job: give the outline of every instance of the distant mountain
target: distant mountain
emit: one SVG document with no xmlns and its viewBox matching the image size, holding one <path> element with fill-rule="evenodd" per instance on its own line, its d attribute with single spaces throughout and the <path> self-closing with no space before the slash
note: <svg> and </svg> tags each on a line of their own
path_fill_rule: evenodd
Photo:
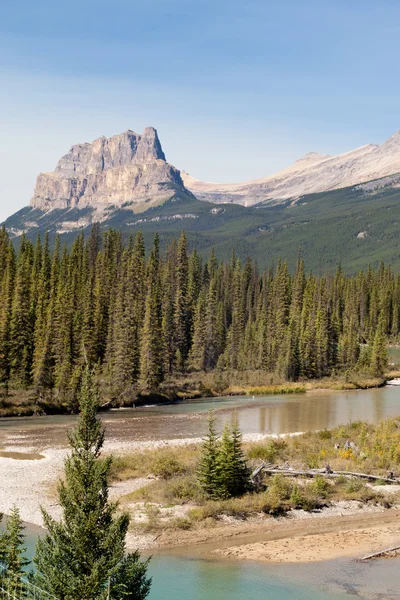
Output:
<svg viewBox="0 0 400 600">
<path fill-rule="evenodd" d="M 261 267 L 273 265 L 281 257 L 288 260 L 289 266 L 293 270 L 300 248 L 308 269 L 321 273 L 334 271 L 340 261 L 346 272 L 353 273 L 370 265 L 376 267 L 382 259 L 400 271 L 400 176 L 390 176 L 382 179 L 351 187 L 304 196 L 294 204 L 290 201 L 278 204 L 246 207 L 235 204 L 217 205 L 198 200 L 192 196 L 175 195 L 169 200 L 144 212 L 136 213 L 125 208 L 111 207 L 104 213 L 100 226 L 103 231 L 112 226 L 126 236 L 142 231 L 148 249 L 157 231 L 163 248 L 184 229 L 187 235 L 190 248 L 195 248 L 205 257 L 213 247 L 218 258 L 228 260 L 234 249 L 237 256 L 245 260 L 248 255 L 256 259 Z M 57 233 L 62 233 L 61 242 L 71 244 L 79 231 L 89 234 L 91 222 L 96 221 L 97 212 L 93 207 L 43 210 L 32 207 L 26 207 L 7 219 L 4 224 L 17 243 L 22 230 L 33 241 L 39 232 L 49 231 L 52 240 Z"/>
<path fill-rule="evenodd" d="M 142 135 L 130 130 L 110 138 L 100 137 L 93 142 L 74 145 L 67 154 L 60 159 L 53 173 L 41 173 L 38 177 L 30 206 L 41 210 L 75 208 L 83 209 L 89 207 L 96 210 L 97 216 L 101 219 L 105 210 L 112 206 L 118 207 L 127 206 L 134 211 L 141 211 L 167 200 L 178 192 L 190 195 L 183 185 L 179 170 L 167 163 L 156 130 L 152 127 L 147 127 Z"/>
<path fill-rule="evenodd" d="M 276 176 L 244 186 L 219 186 L 219 192 L 203 192 L 210 184 L 201 184 L 167 163 L 155 129 L 148 127 L 142 135 L 130 131 L 108 138 L 102 137 L 92 143 L 74 146 L 59 162 L 53 173 L 39 175 L 31 203 L 7 219 L 4 224 L 16 243 L 23 232 L 31 239 L 48 230 L 52 239 L 57 234 L 62 234 L 62 242 L 71 243 L 80 231 L 88 233 L 93 222 L 99 222 L 103 230 L 113 226 L 127 236 L 141 230 L 149 247 L 156 231 L 160 236 L 162 248 L 184 228 L 191 248 L 195 247 L 205 256 L 214 248 L 218 257 L 228 259 L 234 247 L 237 256 L 243 259 L 251 255 L 263 267 L 276 263 L 278 256 L 288 259 L 290 268 L 294 266 L 300 248 L 308 268 L 316 272 L 333 271 L 340 260 L 347 272 L 377 265 L 382 258 L 400 270 L 400 133 L 380 146 L 369 146 L 335 157 L 310 153 Z M 204 197 L 222 203 L 217 205 L 204 201 Z M 352 182 L 348 187 L 340 187 L 346 182 Z M 306 193 L 321 188 L 319 193 Z M 374 179 L 374 173 L 383 175 Z"/>
<path fill-rule="evenodd" d="M 395 174 L 400 172 L 400 130 L 381 145 L 366 145 L 349 152 L 335 156 L 312 153 L 307 154 L 292 165 L 276 174 L 258 180 L 235 184 L 228 184 L 208 183 L 197 180 L 186 173 L 182 171 L 182 178 L 185 186 L 195 194 L 199 199 L 217 203 L 233 203 L 249 206 L 261 203 L 268 204 L 274 204 L 289 200 L 296 201 L 304 195 L 324 192 L 347 187 Z"/>
</svg>

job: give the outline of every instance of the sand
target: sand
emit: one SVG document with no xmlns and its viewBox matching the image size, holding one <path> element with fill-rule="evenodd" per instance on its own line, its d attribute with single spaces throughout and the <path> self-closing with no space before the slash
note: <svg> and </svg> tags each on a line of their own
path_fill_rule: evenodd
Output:
<svg viewBox="0 0 400 600">
<path fill-rule="evenodd" d="M 305 562 L 358 556 L 400 543 L 400 510 L 386 509 L 376 506 L 365 506 L 355 502 L 340 502 L 318 513 L 307 513 L 303 511 L 293 511 L 291 517 L 275 519 L 264 515 L 244 522 L 229 518 L 211 527 L 186 531 L 170 531 L 157 535 L 135 535 L 132 531 L 127 539 L 129 548 L 170 548 L 175 553 L 183 552 L 209 557 L 277 562 Z M 23 436 L 13 435 L 1 449 L 7 456 L 0 456 L 0 512 L 8 513 L 14 504 L 18 506 L 23 520 L 38 526 L 43 526 L 41 505 L 57 520 L 62 514 L 56 500 L 56 484 L 62 474 L 64 460 L 68 453 L 68 448 L 47 448 L 25 446 Z M 104 451 L 121 453 L 139 449 L 175 446 L 198 443 L 199 439 L 191 439 L 142 442 L 122 442 L 112 439 L 107 441 Z M 138 478 L 110 485 L 110 499 L 117 500 L 150 483 L 152 479 Z M 32 457 L 43 456 L 40 460 L 21 460 L 20 455 L 11 453 L 32 453 Z M 250 440 L 268 436 L 244 436 Z"/>
<path fill-rule="evenodd" d="M 232 558 L 256 561 L 301 563 L 329 560 L 346 557 L 360 558 L 364 555 L 400 544 L 400 524 L 392 524 L 387 526 L 366 527 L 359 529 L 347 529 L 317 534 L 313 534 L 288 537 L 278 540 L 271 540 L 214 550 L 214 554 L 226 558 Z"/>
</svg>

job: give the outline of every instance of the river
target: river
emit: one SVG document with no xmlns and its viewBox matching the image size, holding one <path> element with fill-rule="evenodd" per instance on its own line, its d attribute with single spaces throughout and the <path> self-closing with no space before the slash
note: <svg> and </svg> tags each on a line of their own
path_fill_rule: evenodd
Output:
<svg viewBox="0 0 400 600">
<path fill-rule="evenodd" d="M 318 430 L 365 419 L 375 424 L 386 417 L 400 416 L 400 386 L 387 386 L 383 388 L 347 392 L 315 391 L 304 394 L 269 396 L 252 398 L 244 396 L 205 399 L 168 405 L 115 410 L 102 413 L 101 418 L 106 426 L 107 438 L 121 442 L 200 437 L 204 434 L 208 409 L 215 408 L 219 428 L 235 411 L 238 416 L 241 429 L 246 434 L 278 434 L 301 431 Z M 22 440 L 24 445 L 36 448 L 51 446 L 62 446 L 66 444 L 66 432 L 76 422 L 76 415 L 55 415 L 53 416 L 0 419 L 0 448 Z"/>
<path fill-rule="evenodd" d="M 353 598 L 381 600 L 400 599 L 400 559 L 382 560 L 367 564 L 359 564 L 348 561 L 338 561 L 300 565 L 277 564 L 271 565 L 242 562 L 211 561 L 159 553 L 152 558 L 150 572 L 153 577 L 153 584 L 149 600 L 338 600 Z M 201 436 L 204 432 L 207 410 L 215 407 L 219 426 L 236 410 L 243 433 L 283 433 L 327 428 L 361 419 L 375 423 L 387 417 L 400 415 L 400 386 L 388 386 L 378 389 L 348 392 L 312 392 L 305 395 L 272 396 L 252 398 L 242 397 L 215 398 L 170 405 L 113 411 L 100 415 L 107 428 L 107 437 L 118 441 L 171 439 Z M 67 431 L 77 418 L 72 416 L 37 417 L 0 420 L 0 449 L 16 443 L 38 448 L 48 445 L 65 445 Z M 38 529 L 28 528 L 30 552 Z"/>
</svg>

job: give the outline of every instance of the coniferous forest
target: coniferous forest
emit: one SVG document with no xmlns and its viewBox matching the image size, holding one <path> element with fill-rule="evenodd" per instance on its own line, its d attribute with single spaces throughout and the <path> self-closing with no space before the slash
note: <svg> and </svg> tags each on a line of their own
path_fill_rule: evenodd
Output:
<svg viewBox="0 0 400 600">
<path fill-rule="evenodd" d="M 147 253 L 141 233 L 125 241 L 115 229 L 100 235 L 99 225 L 94 225 L 89 238 L 79 235 L 71 247 L 62 246 L 59 237 L 51 249 L 47 236 L 32 243 L 23 235 L 16 250 L 5 229 L 0 231 L 0 381 L 6 394 L 11 387 L 33 389 L 37 398 L 47 398 L 74 407 L 84 365 L 94 369 L 105 393 L 111 399 L 140 392 L 156 392 L 163 381 L 192 372 L 237 372 L 250 370 L 277 373 L 286 380 L 318 378 L 353 369 L 366 369 L 381 375 L 385 367 L 385 340 L 398 338 L 400 331 L 400 276 L 383 264 L 375 272 L 371 269 L 349 277 L 339 267 L 334 275 L 316 276 L 308 272 L 300 256 L 294 273 L 290 273 L 285 262 L 277 258 L 275 268 L 261 273 L 255 261 L 240 262 L 233 254 L 230 261 L 221 264 L 212 250 L 207 261 L 195 251 L 188 253 L 185 232 L 160 255 L 158 235 Z"/>
</svg>

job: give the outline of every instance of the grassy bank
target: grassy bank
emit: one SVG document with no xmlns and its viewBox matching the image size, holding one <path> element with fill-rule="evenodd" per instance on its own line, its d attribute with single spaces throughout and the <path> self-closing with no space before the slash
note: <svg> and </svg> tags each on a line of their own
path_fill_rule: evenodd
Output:
<svg viewBox="0 0 400 600">
<path fill-rule="evenodd" d="M 280 474 L 264 477 L 258 489 L 241 497 L 216 501 L 205 498 L 197 482 L 196 474 L 200 451 L 199 445 L 192 444 L 184 447 L 137 452 L 115 458 L 112 470 L 112 477 L 116 482 L 138 477 L 148 477 L 152 479 L 149 484 L 122 498 L 122 503 L 132 514 L 136 528 L 146 532 L 173 529 L 187 529 L 207 527 L 223 523 L 232 518 L 244 520 L 284 514 L 294 509 L 313 511 L 343 500 L 352 500 L 364 504 L 380 505 L 384 508 L 400 504 L 400 494 L 392 486 L 370 485 L 357 478 L 340 477 L 334 478 L 317 477 L 313 479 L 286 477 Z M 390 419 L 375 426 L 362 422 L 358 422 L 328 430 L 245 444 L 246 457 L 250 467 L 254 468 L 263 461 L 277 465 L 287 464 L 296 469 L 322 468 L 329 464 L 334 471 L 361 472 L 386 477 L 389 471 L 400 476 L 400 420 Z"/>
<path fill-rule="evenodd" d="M 373 377 L 367 374 L 353 373 L 312 380 L 302 380 L 295 383 L 286 381 L 276 375 L 260 371 L 227 371 L 223 372 L 185 374 L 180 377 L 167 380 L 160 387 L 157 393 L 146 393 L 134 392 L 116 399 L 102 397 L 103 410 L 116 406 L 138 406 L 147 404 L 166 403 L 205 397 L 215 397 L 233 395 L 248 395 L 255 396 L 293 394 L 300 394 L 315 390 L 346 390 L 367 389 L 384 385 L 388 378 L 400 376 L 400 372 L 395 371 L 387 373 L 383 378 Z M 6 395 L 4 390 L 0 391 L 0 417 L 9 417 L 51 414 L 65 414 L 76 411 L 76 406 L 70 406 L 62 402 L 56 397 L 37 398 L 33 389 L 11 388 Z"/>
</svg>

